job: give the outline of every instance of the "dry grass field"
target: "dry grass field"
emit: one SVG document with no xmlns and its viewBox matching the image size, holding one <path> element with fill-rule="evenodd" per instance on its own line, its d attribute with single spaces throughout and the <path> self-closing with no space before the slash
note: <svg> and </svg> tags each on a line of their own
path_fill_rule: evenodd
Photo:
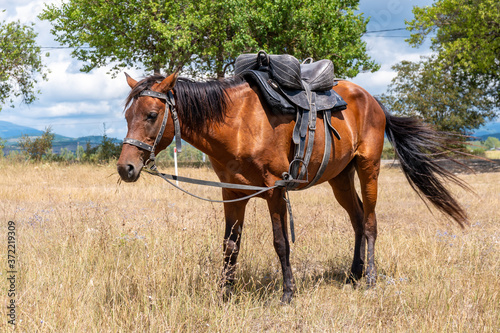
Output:
<svg viewBox="0 0 500 333">
<path fill-rule="evenodd" d="M 494 151 L 486 151 L 485 154 L 486 157 L 492 159 L 500 159 L 500 151 L 496 150 Z"/>
<path fill-rule="evenodd" d="M 344 282 L 351 264 L 354 236 L 347 216 L 334 199 L 328 185 L 320 185 L 304 192 L 291 193 L 297 236 L 291 255 L 298 291 L 291 305 L 280 305 L 281 287 L 281 271 L 272 243 L 272 230 L 264 201 L 254 198 L 248 206 L 237 273 L 236 295 L 226 304 L 220 300 L 217 284 L 222 266 L 222 239 L 224 228 L 222 205 L 198 201 L 172 188 L 160 179 L 144 174 L 136 184 L 119 184 L 114 165 L 101 166 L 40 164 L 13 165 L 0 161 L 0 214 L 2 218 L 0 237 L 1 259 L 0 332 L 13 330 L 7 322 L 7 220 L 16 222 L 17 252 L 16 308 L 18 332 L 500 332 L 500 173 L 464 175 L 463 179 L 475 189 L 475 194 L 454 187 L 453 191 L 469 212 L 470 226 L 462 229 L 435 211 L 430 212 L 411 188 L 400 171 L 386 167 L 381 171 L 378 207 L 379 236 L 376 245 L 376 261 L 378 265 L 378 285 L 367 290 L 362 283 L 356 290 Z M 183 168 L 179 174 L 207 179 L 216 178 L 211 170 Z M 219 190 L 186 186 L 197 193 L 214 198 L 220 198 Z"/>
</svg>

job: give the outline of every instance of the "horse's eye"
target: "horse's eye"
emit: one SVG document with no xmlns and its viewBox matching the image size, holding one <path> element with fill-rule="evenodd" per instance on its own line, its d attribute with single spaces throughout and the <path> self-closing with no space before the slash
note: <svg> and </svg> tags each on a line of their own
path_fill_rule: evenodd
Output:
<svg viewBox="0 0 500 333">
<path fill-rule="evenodd" d="M 155 120 L 157 118 L 158 114 L 157 112 L 151 112 L 147 115 L 147 119 L 150 120 Z"/>
</svg>

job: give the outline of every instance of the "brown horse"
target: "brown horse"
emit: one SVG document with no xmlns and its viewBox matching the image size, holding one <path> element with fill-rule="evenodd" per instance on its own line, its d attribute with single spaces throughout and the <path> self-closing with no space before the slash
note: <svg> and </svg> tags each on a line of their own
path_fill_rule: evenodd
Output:
<svg viewBox="0 0 500 333">
<path fill-rule="evenodd" d="M 165 130 L 154 149 L 156 153 L 166 148 L 174 139 L 174 120 L 164 100 L 153 92 L 173 94 L 182 138 L 209 156 L 214 169 L 221 182 L 262 186 L 273 186 L 288 169 L 293 156 L 292 132 L 295 124 L 295 116 L 274 114 L 260 99 L 258 90 L 239 76 L 219 81 L 195 82 L 185 79 L 177 79 L 177 73 L 165 78 L 159 75 L 148 77 L 138 82 L 127 75 L 127 82 L 132 89 L 127 99 L 125 116 L 128 123 L 127 138 L 152 145 L 159 132 L 163 117 L 168 117 Z M 424 198 L 462 225 L 466 220 L 466 214 L 442 184 L 444 179 L 463 185 L 460 180 L 438 166 L 429 156 L 443 152 L 444 147 L 439 135 L 428 126 L 416 119 L 395 117 L 389 114 L 379 102 L 361 87 L 347 81 L 341 81 L 333 88 L 348 104 L 347 109 L 332 114 L 331 122 L 342 138 L 335 141 L 327 168 L 318 183 L 329 182 L 336 199 L 349 215 L 355 233 L 355 243 L 351 274 L 354 281 L 366 274 L 367 285 L 374 285 L 376 280 L 375 255 L 375 242 L 377 235 L 376 207 L 378 179 L 385 132 L 395 148 L 403 170 L 412 187 Z M 287 229 L 287 211 L 283 188 L 275 188 L 258 196 L 267 201 L 272 223 L 275 249 L 282 267 L 283 279 L 283 302 L 289 302 L 296 290 L 289 257 L 290 247 Z M 247 200 L 224 204 L 225 220 L 223 281 L 226 291 L 231 290 L 239 250 Z M 124 144 L 117 166 L 121 178 L 127 182 L 136 182 L 149 155 L 148 151 L 134 144 Z M 322 115 L 319 115 L 313 152 L 308 167 L 310 179 L 316 174 L 323 157 L 325 130 Z M 244 190 L 222 189 L 223 200 L 240 198 L 255 192 Z M 355 189 L 354 181 L 355 171 L 360 181 L 361 200 Z M 152 91 L 153 95 L 146 95 L 144 91 Z"/>
</svg>

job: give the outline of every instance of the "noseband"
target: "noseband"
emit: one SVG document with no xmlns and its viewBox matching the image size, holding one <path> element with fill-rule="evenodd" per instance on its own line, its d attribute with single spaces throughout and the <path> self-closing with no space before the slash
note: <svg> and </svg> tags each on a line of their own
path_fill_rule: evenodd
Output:
<svg viewBox="0 0 500 333">
<path fill-rule="evenodd" d="M 174 128 L 176 147 L 177 151 L 181 153 L 181 135 L 178 115 L 176 110 L 174 97 L 171 91 L 169 91 L 165 94 L 150 90 L 143 90 L 139 95 L 139 97 L 146 96 L 165 100 L 166 106 L 165 111 L 160 129 L 152 146 L 136 139 L 130 138 L 124 138 L 123 144 L 129 144 L 145 150 L 149 151 L 150 155 L 148 159 L 145 163 L 146 167 L 152 170 L 156 170 L 155 161 L 155 150 L 162 138 L 165 130 L 168 118 L 168 112 L 171 112 L 174 123 Z"/>
</svg>

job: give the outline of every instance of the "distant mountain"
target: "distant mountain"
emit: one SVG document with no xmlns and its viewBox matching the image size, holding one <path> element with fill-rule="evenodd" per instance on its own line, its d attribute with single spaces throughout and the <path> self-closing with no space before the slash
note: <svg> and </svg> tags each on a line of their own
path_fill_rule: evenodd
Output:
<svg viewBox="0 0 500 333">
<path fill-rule="evenodd" d="M 4 121 L 0 121 L 0 139 L 17 139 L 24 135 L 33 136 L 41 136 L 44 131 L 38 130 L 30 127 L 19 125 Z M 55 139 L 71 139 L 69 138 L 55 133 Z"/>
<path fill-rule="evenodd" d="M 490 136 L 499 138 L 500 134 L 500 122 L 490 122 L 481 127 L 474 132 L 474 136 L 476 136 L 482 138 L 483 140 L 489 137 Z"/>
<path fill-rule="evenodd" d="M 475 135 L 476 137 L 480 138 L 481 141 L 483 141 L 487 139 L 489 137 L 494 137 L 500 139 L 500 131 L 499 133 L 495 133 L 482 135 L 479 136 Z"/>
<path fill-rule="evenodd" d="M 43 131 L 28 127 L 14 124 L 9 122 L 4 121 L 0 121 L 0 138 L 5 139 L 15 138 L 19 137 L 23 135 L 36 136 L 42 135 Z"/>
<path fill-rule="evenodd" d="M 18 140 L 24 135 L 33 136 L 42 136 L 43 131 L 28 127 L 19 125 L 4 121 L 0 121 L 0 139 L 5 140 L 6 141 L 4 153 L 8 154 L 12 150 L 19 150 Z M 53 152 L 58 153 L 61 149 L 65 148 L 71 151 L 76 151 L 78 145 L 82 146 L 86 149 L 87 143 L 92 147 L 99 145 L 102 141 L 102 136 L 88 136 L 76 138 L 72 138 L 56 134 L 53 141 Z M 115 144 L 119 144 L 123 141 L 113 138 L 111 138 Z"/>
</svg>

